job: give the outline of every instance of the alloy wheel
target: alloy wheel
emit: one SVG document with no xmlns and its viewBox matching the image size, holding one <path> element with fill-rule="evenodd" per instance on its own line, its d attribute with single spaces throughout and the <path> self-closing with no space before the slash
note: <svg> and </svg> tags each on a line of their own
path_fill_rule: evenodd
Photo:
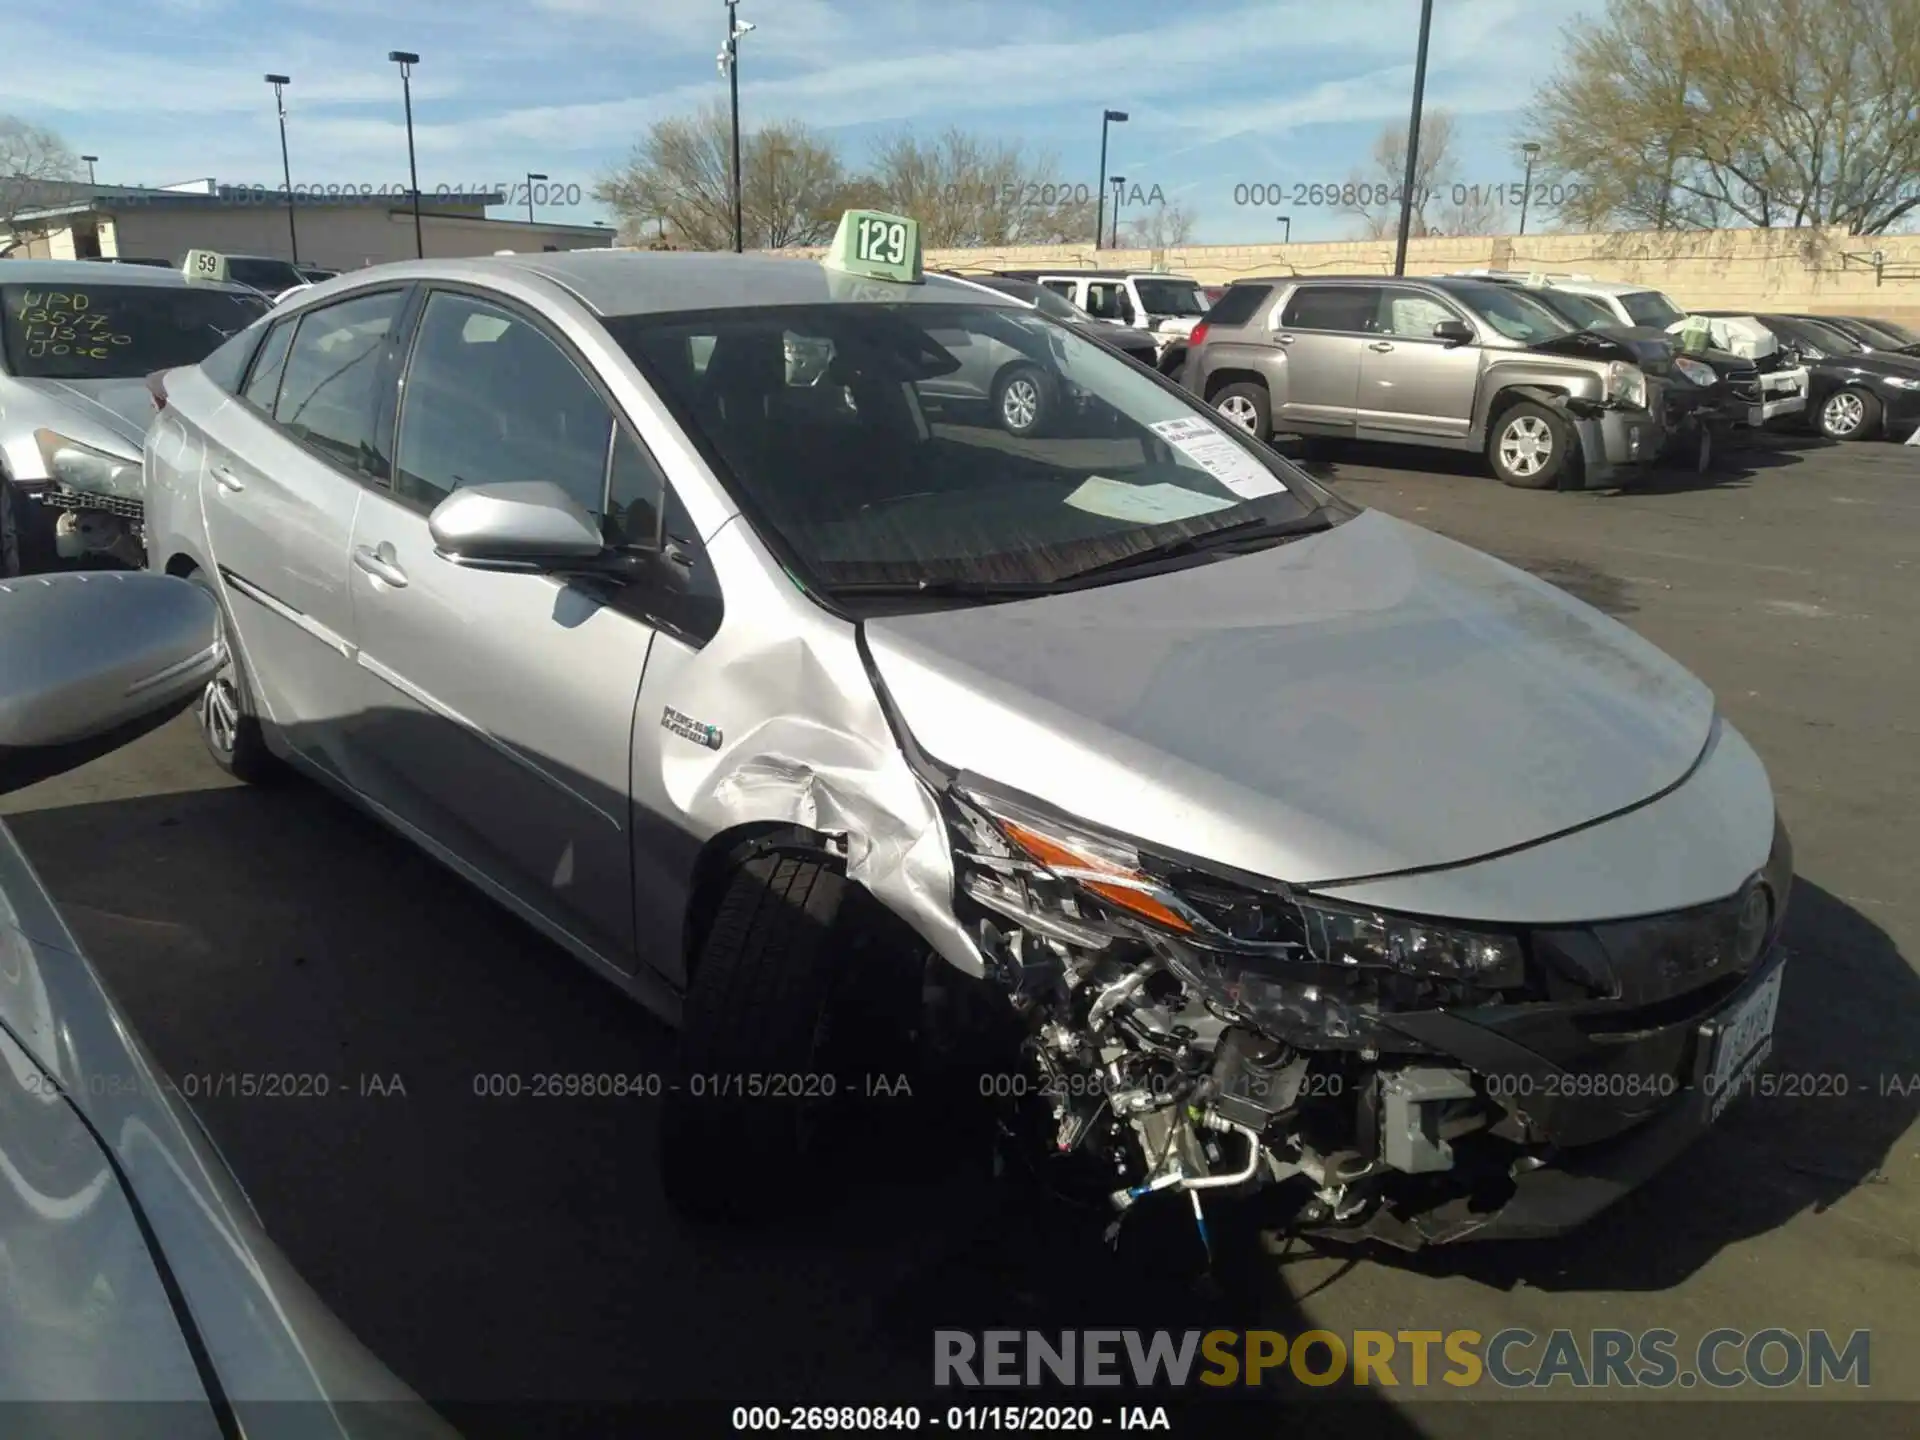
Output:
<svg viewBox="0 0 1920 1440">
<path fill-rule="evenodd" d="M 1016 431 L 1024 431 L 1032 427 L 1038 414 L 1040 403 L 1038 387 L 1031 379 L 1020 377 L 1009 382 L 1004 392 L 1002 402 L 1003 417 L 1009 429 Z"/>
<path fill-rule="evenodd" d="M 208 682 L 201 698 L 198 717 L 208 744 L 222 757 L 232 757 L 237 744 L 241 710 L 232 661 Z"/>
<path fill-rule="evenodd" d="M 1823 421 L 1830 434 L 1843 437 L 1850 435 L 1859 429 L 1865 418 L 1864 406 L 1859 396 L 1849 392 L 1843 391 L 1832 396 L 1823 408 Z"/>
<path fill-rule="evenodd" d="M 1530 477 L 1539 474 L 1551 460 L 1554 448 L 1552 430 L 1545 420 L 1537 416 L 1527 415 L 1515 418 L 1502 431 L 1499 448 L 1502 464 L 1515 476 Z"/>
<path fill-rule="evenodd" d="M 1256 431 L 1259 422 L 1256 408 L 1250 399 L 1241 395 L 1231 395 L 1220 401 L 1216 411 L 1225 419 L 1251 433 Z"/>
</svg>

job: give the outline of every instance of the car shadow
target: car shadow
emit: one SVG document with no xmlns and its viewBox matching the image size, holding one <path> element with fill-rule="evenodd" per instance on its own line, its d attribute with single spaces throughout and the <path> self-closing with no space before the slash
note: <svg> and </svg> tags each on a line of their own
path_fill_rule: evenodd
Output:
<svg viewBox="0 0 1920 1440">
<path fill-rule="evenodd" d="M 673 1034 L 638 1006 L 406 842 L 311 782 L 292 777 L 263 788 L 229 786 L 32 810 L 33 791 L 14 795 L 7 820 L 160 1069 L 199 1094 L 193 1105 L 291 1263 L 377 1356 L 470 1436 L 609 1434 L 671 1402 L 800 1402 L 1009 1400 L 1013 1392 L 931 1391 L 935 1329 L 1308 1329 L 1300 1310 L 1241 1261 L 1259 1237 L 1223 1219 L 1217 1272 L 1249 1283 L 1207 1280 L 1185 1207 L 1142 1208 L 1115 1252 L 1102 1242 L 1104 1220 L 1040 1200 L 1001 1173 L 964 1127 L 894 1121 L 851 1157 L 825 1200 L 781 1172 L 765 1175 L 768 1221 L 747 1229 L 690 1224 L 666 1205 L 655 1166 L 662 1079 L 674 1073 Z M 1246 1407 L 1268 1427 L 1296 1407 L 1337 1405 L 1373 1434 L 1420 1434 L 1373 1390 L 1312 1390 L 1269 1378 L 1257 1392 L 1186 1390 L 1179 1404 Z M 324 1095 L 251 1100 L 219 1092 L 217 1076 L 327 1076 Z M 166 763 L 181 772 L 182 721 L 122 752 L 171 743 Z M 595 1078 L 597 1096 L 567 1094 L 565 1076 Z M 1174 1404 L 1163 1388 L 1133 1398 Z"/>
<path fill-rule="evenodd" d="M 1821 1213 L 1861 1188 L 1886 1183 L 1881 1166 L 1920 1116 L 1920 1067 L 1912 1037 L 1920 1031 L 1920 979 L 1912 962 L 1877 924 L 1824 888 L 1803 878 L 1795 880 L 1783 942 L 1789 955 L 1772 1056 L 1761 1079 L 1735 1099 L 1712 1131 L 1664 1171 L 1578 1232 L 1552 1240 L 1454 1246 L 1408 1254 L 1366 1245 L 1355 1252 L 1433 1275 L 1458 1275 L 1505 1291 L 1524 1286 L 1549 1292 L 1666 1290 L 1681 1284 L 1727 1246 L 1768 1233 L 1806 1212 Z M 1911 1264 L 1910 1244 L 1900 1235 L 1881 1237 L 1888 1263 Z M 1859 1244 L 1874 1246 L 1872 1225 L 1863 1225 Z"/>
</svg>

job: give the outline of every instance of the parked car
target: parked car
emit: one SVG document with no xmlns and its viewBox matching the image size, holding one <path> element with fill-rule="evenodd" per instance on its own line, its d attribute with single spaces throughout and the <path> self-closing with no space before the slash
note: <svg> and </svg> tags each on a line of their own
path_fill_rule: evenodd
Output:
<svg viewBox="0 0 1920 1440">
<path fill-rule="evenodd" d="M 162 257 L 102 256 L 80 257 L 91 263 L 99 263 L 143 266 L 166 269 L 177 268 L 172 261 Z"/>
<path fill-rule="evenodd" d="M 1623 485 L 1667 448 L 1666 397 L 1672 375 L 1672 345 L 1582 330 L 1514 287 L 1480 279 L 1349 277 L 1278 277 L 1236 282 L 1192 337 L 1183 383 L 1235 423 L 1263 440 L 1276 431 L 1480 451 L 1499 480 L 1521 488 Z"/>
<path fill-rule="evenodd" d="M 1711 466 L 1722 437 L 1738 427 L 1758 427 L 1764 423 L 1758 369 L 1751 360 L 1711 347 L 1671 356 L 1673 374 L 1692 384 L 1673 383 L 1665 391 L 1670 455 L 1689 456 L 1698 471 L 1705 472 Z M 1615 312 L 1589 296 L 1526 281 L 1488 276 L 1489 282 L 1524 287 L 1525 293 L 1573 326 L 1603 334 L 1676 346 L 1676 339 L 1657 327 L 1620 325 Z"/>
<path fill-rule="evenodd" d="M 1459 275 L 1527 286 L 1530 292 L 1573 295 L 1592 302 L 1611 316 L 1614 324 L 1642 331 L 1657 330 L 1676 335 L 1684 326 L 1689 314 L 1664 292 L 1628 282 L 1606 281 L 1575 272 L 1518 271 L 1478 268 L 1453 272 Z M 1807 409 L 1808 377 L 1804 368 L 1776 346 L 1748 344 L 1750 336 L 1723 333 L 1711 348 L 1750 362 L 1758 374 L 1760 418 L 1746 422 L 1754 427 L 1775 422 L 1790 424 Z M 1722 366 L 1703 355 L 1718 370 Z M 1738 317 L 1722 316 L 1724 322 Z"/>
<path fill-rule="evenodd" d="M 946 278 L 982 288 L 1026 303 L 1084 338 L 1106 345 L 1151 369 L 1156 368 L 1157 348 L 1152 337 L 1144 332 L 1099 321 L 1057 291 L 1031 281 L 1014 279 L 995 274 L 966 274 L 955 272 L 939 272 Z"/>
<path fill-rule="evenodd" d="M 292 287 L 308 282 L 310 277 L 291 261 L 274 257 L 240 255 L 222 253 L 222 277 L 233 283 L 246 286 L 269 298 Z M 188 264 L 192 255 L 215 253 L 210 251 L 196 251 L 181 259 L 182 268 Z"/>
<path fill-rule="evenodd" d="M 1822 319 L 1763 314 L 1755 317 L 1795 350 L 1808 367 L 1811 375 L 1809 417 L 1817 431 L 1836 442 L 1880 438 L 1900 439 L 1920 424 L 1920 357 L 1871 349 Z"/>
<path fill-rule="evenodd" d="M 266 304 L 244 287 L 141 266 L 108 266 L 72 261 L 14 260 L 0 267 L 0 577 L 49 568 L 58 557 L 105 554 L 135 565 L 143 559 L 140 445 L 155 408 L 145 377 L 159 368 L 195 363 L 265 312 Z"/>
<path fill-rule="evenodd" d="M 141 1044 L 5 824 L 0 826 L 0 1149 L 8 1183 L 0 1186 L 0 1235 L 5 1235 L 6 1283 L 0 1286 L 0 1402 L 10 1433 L 202 1436 L 451 1436 L 453 1432 L 352 1337 L 265 1235 L 254 1210 L 182 1096 Z M 126 572 L 53 575 L 0 584 L 0 792 L 11 791 L 113 749 L 195 702 L 224 659 L 218 608 L 206 592 L 176 578 Z"/>
<path fill-rule="evenodd" d="M 1162 354 L 1175 341 L 1188 335 L 1210 306 L 1198 283 L 1189 277 L 1158 272 L 1003 270 L 1000 275 L 1037 283 L 1065 297 L 1098 320 L 1147 331 Z"/>
<path fill-rule="evenodd" d="M 1701 683 L 1629 630 L 1542 580 L 1379 512 L 1360 512 L 1189 395 L 1013 300 L 924 276 L 911 219 L 855 211 L 823 262 L 711 253 L 560 253 L 381 265 L 303 297 L 199 366 L 172 371 L 147 448 L 152 568 L 191 576 L 221 599 L 232 654 L 199 708 L 209 753 L 242 779 L 290 764 L 350 797 L 681 1028 L 680 1078 L 660 1121 L 668 1193 L 696 1214 L 778 1209 L 846 1174 L 811 1143 L 842 1104 L 859 1114 L 873 1077 L 968 1049 L 1023 1081 L 1003 1118 L 1031 1163 L 1119 1211 L 1287 1185 L 1300 1224 L 1409 1244 L 1560 1231 L 1604 1207 L 1704 1129 L 1768 1053 L 1792 860 L 1764 768 Z M 1089 438 L 1010 435 L 991 415 L 930 417 L 923 390 L 955 370 L 949 331 L 999 343 L 1022 334 L 1054 382 L 1090 396 Z M 1607 392 L 1570 410 L 1529 398 L 1553 435 L 1604 427 L 1642 386 L 1634 366 L 1518 351 L 1520 384 Z M 1445 343 L 1470 348 L 1467 314 L 1553 329 L 1551 313 L 1491 285 L 1440 293 Z M 825 382 L 787 372 L 791 336 L 831 349 Z"/>
<path fill-rule="evenodd" d="M 1788 319 L 1816 321 L 1849 337 L 1869 351 L 1905 355 L 1920 355 L 1920 338 L 1915 337 L 1913 332 L 1888 321 L 1873 318 L 1824 315 L 1788 315 Z"/>
<path fill-rule="evenodd" d="M 302 279 L 310 283 L 316 283 L 336 277 L 343 272 L 337 269 L 302 265 L 295 267 Z"/>
</svg>

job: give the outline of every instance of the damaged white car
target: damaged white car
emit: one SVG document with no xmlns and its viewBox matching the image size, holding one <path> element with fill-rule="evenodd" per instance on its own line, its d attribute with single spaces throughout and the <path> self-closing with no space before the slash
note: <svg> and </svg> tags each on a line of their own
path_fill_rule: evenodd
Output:
<svg viewBox="0 0 1920 1440">
<path fill-rule="evenodd" d="M 164 376 L 165 407 L 146 444 L 151 565 L 205 584 L 224 607 L 234 658 L 199 706 L 210 752 L 244 779 L 289 762 L 337 787 L 682 1028 L 682 1074 L 666 1095 L 665 1178 L 681 1204 L 704 1211 L 786 1207 L 803 1178 L 822 1114 L 933 1053 L 990 1055 L 976 1083 L 1040 1167 L 1117 1212 L 1264 1190 L 1300 1224 L 1406 1244 L 1563 1230 L 1639 1182 L 1707 1126 L 1769 1054 L 1792 860 L 1763 766 L 1696 679 L 1626 629 L 1529 575 L 1384 514 L 1357 511 L 1173 386 L 1022 305 L 922 273 L 912 221 L 856 211 L 824 264 L 714 254 L 562 253 L 382 265 L 288 304 L 202 365 Z M 1043 435 L 1016 435 L 942 380 L 977 345 L 1065 404 Z"/>
</svg>

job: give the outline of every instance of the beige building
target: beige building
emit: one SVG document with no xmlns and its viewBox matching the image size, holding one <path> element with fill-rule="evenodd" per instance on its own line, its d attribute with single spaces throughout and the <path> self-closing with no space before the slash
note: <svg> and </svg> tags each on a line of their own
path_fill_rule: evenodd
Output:
<svg viewBox="0 0 1920 1440">
<path fill-rule="evenodd" d="M 17 213 L 11 230 L 0 223 L 0 254 L 13 258 L 156 258 L 179 264 L 189 249 L 209 249 L 228 254 L 294 258 L 292 239 L 297 238 L 299 263 L 340 270 L 416 257 L 416 242 L 410 195 L 296 195 L 291 238 L 288 207 L 283 194 L 217 186 L 209 180 L 193 186 L 161 189 L 52 183 L 36 187 L 38 204 Z M 505 203 L 500 193 L 422 193 L 420 235 L 427 258 L 485 255 L 501 250 L 534 251 L 608 247 L 615 241 L 614 228 L 488 219 L 487 206 Z"/>
</svg>

